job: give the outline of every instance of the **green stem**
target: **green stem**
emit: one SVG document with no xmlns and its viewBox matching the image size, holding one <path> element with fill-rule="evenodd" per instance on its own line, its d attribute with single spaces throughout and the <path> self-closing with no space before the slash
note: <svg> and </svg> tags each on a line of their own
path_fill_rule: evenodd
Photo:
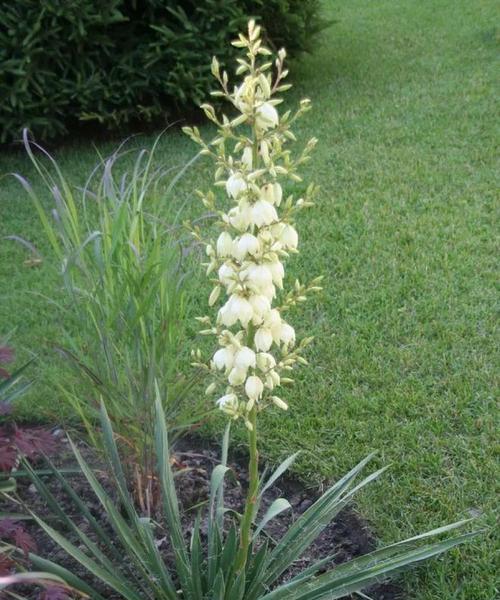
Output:
<svg viewBox="0 0 500 600">
<path fill-rule="evenodd" d="M 249 484 L 244 512 L 241 523 L 240 530 L 240 540 L 238 554 L 236 560 L 236 572 L 240 572 L 246 567 L 249 549 L 251 542 L 252 524 L 257 500 L 259 479 L 258 472 L 258 462 L 259 458 L 257 446 L 257 409 L 254 405 L 248 416 L 248 420 L 251 426 L 248 432 L 249 448 L 249 464 L 248 468 L 249 476 Z M 259 160 L 259 142 L 255 122 L 255 110 L 254 113 L 254 122 L 252 126 L 252 170 L 257 169 Z M 250 322 L 247 332 L 247 347 L 253 347 L 255 331 L 253 326 Z M 252 69 L 254 69 L 254 64 L 252 61 Z"/>
<path fill-rule="evenodd" d="M 248 468 L 249 474 L 249 484 L 246 501 L 244 514 L 241 522 L 240 535 L 240 542 L 238 554 L 236 561 L 236 571 L 239 572 L 246 567 L 251 539 L 251 531 L 255 508 L 257 500 L 259 479 L 258 474 L 257 424 L 257 412 L 255 406 L 249 414 L 249 419 L 252 429 L 248 431 L 249 447 L 249 464 Z"/>
</svg>

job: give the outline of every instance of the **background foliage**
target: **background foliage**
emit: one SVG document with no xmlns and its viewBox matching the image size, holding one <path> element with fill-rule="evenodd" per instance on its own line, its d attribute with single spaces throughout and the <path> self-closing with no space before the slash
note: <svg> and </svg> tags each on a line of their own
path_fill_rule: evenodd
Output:
<svg viewBox="0 0 500 600">
<path fill-rule="evenodd" d="M 299 0 L 174 0 L 111 0 L 103 4 L 100 0 L 78 0 L 62 3 L 57 0 L 20 0 L 14 3 L 5 3 L 0 14 L 0 96 L 4 99 L 0 107 L 0 142 L 17 138 L 24 126 L 43 139 L 63 134 L 78 120 L 96 120 L 110 127 L 137 120 L 150 120 L 200 103 L 210 89 L 210 64 L 207 58 L 215 54 L 224 62 L 231 60 L 233 49 L 228 43 L 246 21 L 249 15 L 260 15 L 272 46 L 286 46 L 291 53 L 309 49 L 315 35 L 325 24 L 319 16 L 320 3 L 316 0 L 304 3 Z"/>
</svg>

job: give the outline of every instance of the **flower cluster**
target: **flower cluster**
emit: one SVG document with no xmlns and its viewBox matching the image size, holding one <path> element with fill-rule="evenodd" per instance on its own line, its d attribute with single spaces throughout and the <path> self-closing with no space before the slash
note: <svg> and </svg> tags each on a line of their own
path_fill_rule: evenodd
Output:
<svg viewBox="0 0 500 600">
<path fill-rule="evenodd" d="M 208 275 L 216 274 L 214 286 L 209 298 L 209 306 L 215 305 L 223 293 L 224 300 L 213 326 L 209 316 L 198 319 L 209 327 L 201 333 L 217 335 L 219 348 L 207 364 L 195 363 L 211 371 L 216 377 L 207 389 L 208 394 L 217 391 L 222 383 L 226 390 L 217 401 L 220 408 L 233 418 L 244 417 L 248 428 L 252 427 L 248 414 L 271 404 L 286 410 L 287 404 L 275 394 L 275 387 L 292 381 L 287 375 L 297 363 L 306 363 L 300 352 L 311 339 L 307 338 L 296 345 L 295 329 L 283 319 L 283 314 L 292 304 L 305 301 L 308 293 L 319 290 L 319 277 L 306 286 L 297 282 L 280 307 L 275 304 L 284 286 L 284 260 L 297 251 L 299 239 L 294 223 L 296 212 L 311 206 L 316 190 L 311 184 L 303 197 L 295 201 L 291 195 L 285 199 L 280 179 L 301 180 L 296 170 L 307 159 L 317 140 L 311 139 L 299 157 L 294 160 L 285 145 L 296 138 L 289 128 L 293 121 L 309 109 L 309 101 L 304 99 L 293 116 L 289 110 L 280 118 L 276 106 L 282 101 L 274 95 L 289 88 L 283 81 L 288 72 L 284 69 L 285 51 L 281 49 L 275 62 L 276 72 L 272 74 L 272 62 L 265 62 L 271 53 L 262 44 L 259 27 L 251 20 L 247 37 L 241 35 L 234 45 L 246 49 L 245 58 L 238 59 L 237 75 L 244 75 L 243 83 L 229 91 L 227 72 L 222 72 L 216 58 L 212 63 L 212 71 L 223 89 L 212 94 L 229 100 L 238 113 L 231 121 L 225 114 L 220 120 L 209 103 L 202 106 L 208 118 L 217 124 L 219 135 L 207 145 L 196 128 L 185 128 L 186 133 L 202 147 L 202 153 L 211 156 L 216 164 L 215 185 L 223 188 L 230 205 L 226 211 L 216 208 L 215 193 L 200 194 L 204 205 L 218 216 L 217 224 L 221 231 L 216 240 L 204 242 L 200 230 L 195 227 L 191 232 L 206 245 Z"/>
</svg>

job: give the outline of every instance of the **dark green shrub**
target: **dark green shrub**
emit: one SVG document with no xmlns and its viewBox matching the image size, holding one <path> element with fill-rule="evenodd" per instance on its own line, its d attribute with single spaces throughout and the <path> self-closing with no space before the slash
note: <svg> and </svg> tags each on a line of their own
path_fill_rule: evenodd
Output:
<svg viewBox="0 0 500 600">
<path fill-rule="evenodd" d="M 198 104 L 206 94 L 210 84 L 209 56 L 216 54 L 224 61 L 230 61 L 232 50 L 228 43 L 251 14 L 258 17 L 268 34 L 270 46 L 286 46 L 291 53 L 309 49 L 313 35 L 325 25 L 319 14 L 319 0 L 157 0 L 18 0 L 2 3 L 0 19 L 0 141 L 4 142 L 19 136 L 24 126 L 40 137 L 47 138 L 62 134 L 78 120 L 97 120 L 110 128 L 134 120 L 151 120 Z"/>
</svg>

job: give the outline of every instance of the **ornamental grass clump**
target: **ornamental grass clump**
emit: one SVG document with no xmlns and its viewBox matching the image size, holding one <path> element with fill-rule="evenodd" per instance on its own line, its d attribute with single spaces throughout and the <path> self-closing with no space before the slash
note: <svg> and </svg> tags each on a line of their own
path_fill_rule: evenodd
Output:
<svg viewBox="0 0 500 600">
<path fill-rule="evenodd" d="M 284 319 L 288 308 L 319 289 L 317 279 L 306 285 L 296 283 L 287 291 L 283 262 L 298 249 L 298 237 L 293 219 L 302 208 L 311 207 L 315 188 L 311 185 L 302 199 L 285 198 L 280 180 L 298 180 L 297 168 L 307 159 L 314 142 L 295 160 L 285 146 L 295 139 L 289 127 L 310 105 L 304 101 L 296 113 L 277 114 L 278 94 L 285 91 L 284 51 L 279 51 L 274 78 L 271 74 L 270 52 L 261 45 L 259 28 L 251 20 L 247 36 L 241 35 L 234 45 L 245 50 L 237 68 L 244 81 L 230 92 L 228 78 L 214 59 L 212 68 L 223 89 L 217 94 L 229 100 L 238 114 L 219 119 L 211 105 L 204 105 L 205 112 L 219 127 L 219 135 L 209 143 L 203 142 L 197 128 L 185 130 L 216 163 L 216 183 L 227 200 L 220 210 L 214 193 L 201 194 L 204 204 L 219 216 L 217 240 L 206 242 L 207 270 L 214 283 L 209 302 L 217 316 L 201 318 L 205 334 L 214 336 L 218 346 L 209 360 L 203 363 L 200 350 L 195 352 L 196 363 L 214 377 L 206 390 L 229 419 L 223 439 L 221 463 L 211 473 L 208 500 L 187 532 L 176 492 L 174 471 L 161 394 L 157 387 L 155 448 L 162 513 L 146 519 L 132 502 L 109 417 L 103 404 L 101 408 L 101 426 L 106 454 L 119 502 L 113 501 L 75 445 L 71 444 L 83 474 L 106 512 L 108 524 L 103 527 L 56 469 L 52 471 L 71 496 L 78 513 L 85 514 L 90 533 L 85 533 L 61 508 L 43 481 L 31 470 L 32 481 L 71 536 L 70 540 L 37 516 L 41 528 L 93 576 L 85 580 L 34 554 L 29 555 L 35 568 L 64 579 L 71 588 L 101 600 L 106 596 L 94 588 L 96 579 L 128 600 L 325 600 L 346 597 L 420 561 L 439 554 L 470 539 L 475 531 L 436 539 L 464 525 L 464 520 L 373 551 L 331 568 L 333 556 L 326 556 L 294 575 L 289 570 L 360 489 L 385 472 L 383 468 L 363 477 L 362 473 L 372 456 L 367 457 L 329 488 L 293 522 L 281 539 L 275 540 L 265 534 L 269 522 L 291 506 L 285 498 L 277 498 L 261 511 L 263 496 L 294 462 L 296 453 L 281 463 L 273 473 L 258 476 L 258 419 L 268 407 L 288 408 L 278 390 L 283 383 L 290 383 L 289 371 L 305 361 L 302 353 L 309 340 L 297 342 L 293 326 Z M 224 490 L 231 421 L 242 421 L 247 428 L 249 448 L 249 483 L 242 515 L 224 506 Z M 193 229 L 194 236 L 202 240 L 202 231 Z"/>
<path fill-rule="evenodd" d="M 23 135 L 25 148 L 39 176 L 50 192 L 53 201 L 49 207 L 25 178 L 15 175 L 31 197 L 52 252 L 52 257 L 60 266 L 60 279 L 64 289 L 61 335 L 57 350 L 66 360 L 64 373 L 55 384 L 67 414 L 80 420 L 91 442 L 99 448 L 100 440 L 97 430 L 101 399 L 105 403 L 109 416 L 128 456 L 127 478 L 133 480 L 138 503 L 151 509 L 154 487 L 153 473 L 155 460 L 153 451 L 155 386 L 159 387 L 166 415 L 170 425 L 180 431 L 202 415 L 200 407 L 186 415 L 185 404 L 196 382 L 197 375 L 184 376 L 181 364 L 181 349 L 185 343 L 187 298 L 181 239 L 173 218 L 169 218 L 168 207 L 176 190 L 176 183 L 192 163 L 177 171 L 156 167 L 159 136 L 150 151 L 140 149 L 131 160 L 131 151 L 121 146 L 92 171 L 83 189 L 74 189 L 50 154 L 30 139 L 26 130 Z M 133 166 L 124 168 L 125 155 Z"/>
</svg>

